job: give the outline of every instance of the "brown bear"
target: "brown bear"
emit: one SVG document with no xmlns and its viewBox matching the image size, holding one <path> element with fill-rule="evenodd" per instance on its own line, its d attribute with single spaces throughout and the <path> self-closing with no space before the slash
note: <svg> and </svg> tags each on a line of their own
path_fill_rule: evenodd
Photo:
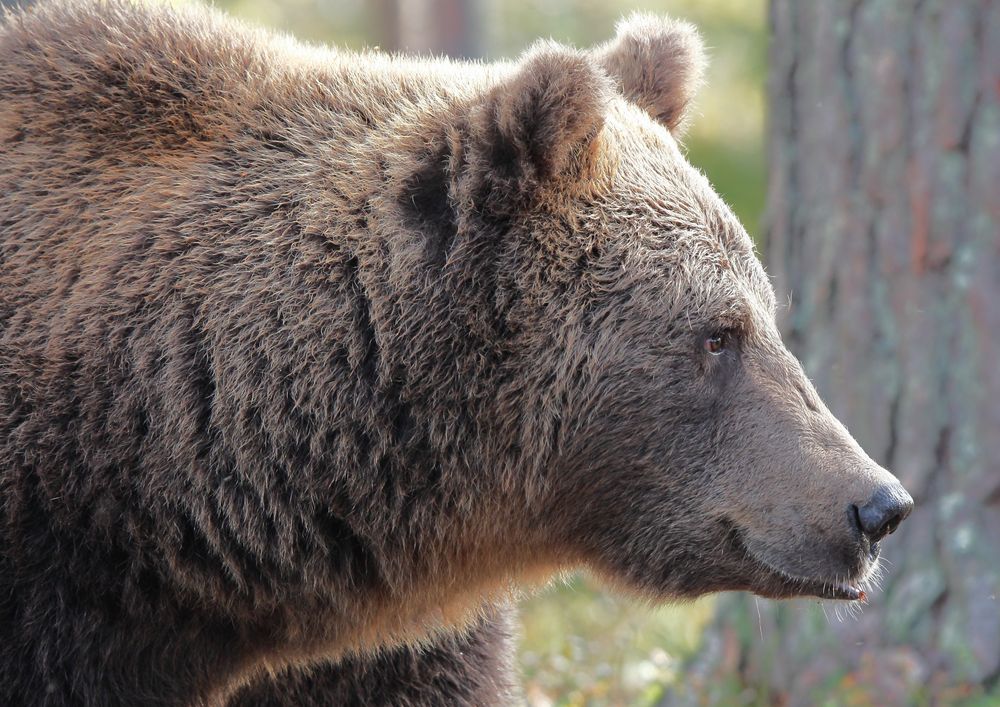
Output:
<svg viewBox="0 0 1000 707">
<path fill-rule="evenodd" d="M 317 49 L 242 26 L 212 11 L 88 0 L 56 0 L 4 16 L 0 38 L 0 703 L 11 705 L 495 704 L 513 700 L 508 597 L 569 568 L 586 567 L 614 587 L 658 602 L 725 590 L 857 600 L 876 566 L 879 541 L 907 515 L 912 501 L 894 478 L 867 457 L 822 402 L 778 337 L 774 294 L 747 235 L 702 175 L 687 163 L 676 141 L 703 64 L 700 41 L 687 24 L 641 16 L 626 21 L 612 42 L 587 52 L 541 42 L 515 62 L 485 65 Z"/>
</svg>

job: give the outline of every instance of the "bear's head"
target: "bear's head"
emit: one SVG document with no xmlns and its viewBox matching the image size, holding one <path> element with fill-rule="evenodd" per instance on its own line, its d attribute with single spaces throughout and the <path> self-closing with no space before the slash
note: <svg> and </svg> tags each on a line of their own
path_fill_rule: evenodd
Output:
<svg viewBox="0 0 1000 707">
<path fill-rule="evenodd" d="M 506 469 L 506 488 L 516 488 L 523 510 L 499 515 L 496 524 L 520 522 L 537 552 L 587 566 L 613 583 L 656 599 L 742 589 L 773 597 L 804 595 L 857 600 L 877 563 L 880 541 L 908 515 L 913 501 L 895 478 L 866 455 L 821 400 L 778 334 L 774 293 L 748 235 L 702 174 L 688 163 L 676 140 L 704 65 L 699 37 L 687 24 L 639 15 L 621 24 L 616 40 L 587 53 L 543 42 L 450 117 L 444 136 L 403 190 L 427 235 L 427 260 L 438 268 L 442 284 L 454 278 L 477 291 L 476 302 L 467 305 L 469 341 L 490 341 L 489 351 L 474 345 L 466 356 L 490 361 L 496 394 L 479 429 L 493 445 L 489 463 Z M 450 362 L 456 369 L 488 370 L 481 365 Z"/>
</svg>

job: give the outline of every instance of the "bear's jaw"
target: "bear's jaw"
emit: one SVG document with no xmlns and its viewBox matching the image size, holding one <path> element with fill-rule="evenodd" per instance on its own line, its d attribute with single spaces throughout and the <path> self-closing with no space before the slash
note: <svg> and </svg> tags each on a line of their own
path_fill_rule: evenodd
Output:
<svg viewBox="0 0 1000 707">
<path fill-rule="evenodd" d="M 748 556 L 758 567 L 760 571 L 749 588 L 756 595 L 774 599 L 786 599 L 802 597 L 850 601 L 866 601 L 867 591 L 874 582 L 878 574 L 878 557 L 874 556 L 864 560 L 861 570 L 845 577 L 841 574 L 833 573 L 827 578 L 801 577 L 783 570 L 755 556 L 748 551 Z"/>
<path fill-rule="evenodd" d="M 751 567 L 746 583 L 741 588 L 763 597 L 773 599 L 787 599 L 809 597 L 834 600 L 866 602 L 867 592 L 878 583 L 880 575 L 878 550 L 874 548 L 858 557 L 858 564 L 850 569 L 831 570 L 822 577 L 804 576 L 784 568 L 772 559 L 768 559 L 753 551 L 741 533 L 731 529 L 731 541 L 742 553 Z"/>
<path fill-rule="evenodd" d="M 807 579 L 801 579 L 789 576 L 780 576 L 779 585 L 773 588 L 769 586 L 765 589 L 760 590 L 754 589 L 754 593 L 768 598 L 783 599 L 801 597 L 816 597 L 822 599 L 853 601 L 864 600 L 867 595 L 865 590 L 861 588 L 862 583 L 856 580 L 848 581 L 827 581 Z"/>
</svg>

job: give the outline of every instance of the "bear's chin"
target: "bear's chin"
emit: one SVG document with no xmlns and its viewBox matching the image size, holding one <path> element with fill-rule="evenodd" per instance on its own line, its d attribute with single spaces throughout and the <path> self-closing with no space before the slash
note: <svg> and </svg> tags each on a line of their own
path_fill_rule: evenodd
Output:
<svg viewBox="0 0 1000 707">
<path fill-rule="evenodd" d="M 879 570 L 879 553 L 876 545 L 871 552 L 860 552 L 849 567 L 831 568 L 819 576 L 803 576 L 793 571 L 787 570 L 773 560 L 766 559 L 749 547 L 741 533 L 736 532 L 730 538 L 743 554 L 745 559 L 753 567 L 741 588 L 762 597 L 774 599 L 786 599 L 808 597 L 848 601 L 866 601 L 867 592 L 877 581 Z"/>
<path fill-rule="evenodd" d="M 785 599 L 801 597 L 814 597 L 822 599 L 853 601 L 863 600 L 866 596 L 866 591 L 861 588 L 862 583 L 857 581 L 829 581 L 805 579 L 783 576 L 776 576 L 774 581 L 752 589 L 753 593 L 766 598 L 779 599 Z"/>
<path fill-rule="evenodd" d="M 781 599 L 804 597 L 850 601 L 865 601 L 867 597 L 867 590 L 875 583 L 878 572 L 878 557 L 874 556 L 861 560 L 859 569 L 853 572 L 832 572 L 826 577 L 802 577 L 787 572 L 759 558 L 752 556 L 759 570 L 748 588 L 755 594 L 766 598 Z"/>
</svg>

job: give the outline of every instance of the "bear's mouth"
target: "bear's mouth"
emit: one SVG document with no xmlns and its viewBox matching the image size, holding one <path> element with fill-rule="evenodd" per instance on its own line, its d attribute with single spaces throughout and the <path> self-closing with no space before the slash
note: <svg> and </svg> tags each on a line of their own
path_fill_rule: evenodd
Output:
<svg viewBox="0 0 1000 707">
<path fill-rule="evenodd" d="M 878 555 L 877 551 L 871 554 L 871 559 L 860 572 L 848 574 L 847 578 L 839 577 L 828 579 L 805 578 L 787 572 L 753 553 L 738 530 L 731 528 L 732 538 L 754 568 L 753 578 L 748 589 L 755 594 L 766 598 L 785 599 L 804 597 L 814 597 L 823 599 L 866 602 L 868 579 L 874 572 Z"/>
<path fill-rule="evenodd" d="M 781 599 L 811 596 L 823 599 L 854 601 L 865 601 L 867 597 L 866 591 L 862 587 L 862 581 L 827 581 L 794 577 L 768 567 L 767 568 L 777 581 L 764 583 L 762 587 L 755 587 L 751 590 L 756 594 L 769 598 Z"/>
</svg>

